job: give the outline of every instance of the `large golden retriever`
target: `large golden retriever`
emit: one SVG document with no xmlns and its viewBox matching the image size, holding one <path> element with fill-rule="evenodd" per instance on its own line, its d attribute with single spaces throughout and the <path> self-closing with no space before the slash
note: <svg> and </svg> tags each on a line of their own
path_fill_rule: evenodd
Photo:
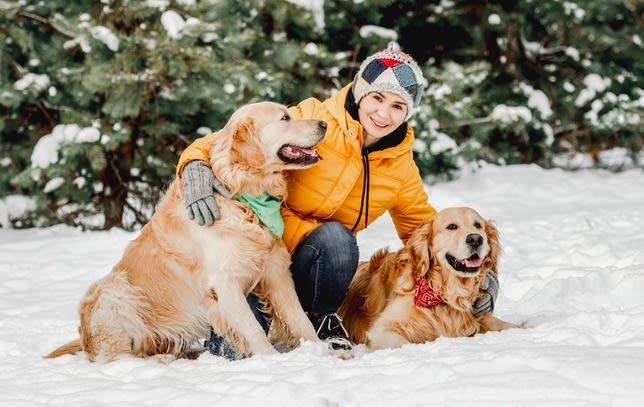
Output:
<svg viewBox="0 0 644 407">
<path fill-rule="evenodd" d="M 250 292 L 257 293 L 272 318 L 271 336 L 290 347 L 303 340 L 318 341 L 316 332 L 299 303 L 289 269 L 290 257 L 282 241 L 260 222 L 254 212 L 237 200 L 215 195 L 222 217 L 211 226 L 204 227 L 189 219 L 182 199 L 183 185 L 176 179 L 170 186 L 151 219 L 126 249 L 124 255 L 108 275 L 91 286 L 80 303 L 80 338 L 51 352 L 47 358 L 83 351 L 91 361 L 106 362 L 125 356 L 145 357 L 155 355 L 186 356 L 192 345 L 209 335 L 211 327 L 230 342 L 239 355 L 269 354 L 276 352 L 245 299 Z M 314 147 L 323 139 L 326 129 L 325 121 L 292 119 L 283 105 L 267 102 L 243 106 L 235 112 L 210 146 L 213 174 L 235 195 L 241 193 L 259 195 L 265 192 L 280 199 L 286 196 L 285 170 L 308 168 L 320 158 Z"/>
<path fill-rule="evenodd" d="M 498 272 L 497 264 L 501 249 L 497 228 L 471 208 L 448 208 L 441 211 L 431 220 L 419 226 L 402 249 L 396 252 L 381 249 L 367 262 L 361 262 L 344 301 L 338 312 L 342 317 L 350 338 L 353 342 L 366 344 L 370 350 L 398 347 L 407 343 L 421 343 L 433 340 L 440 336 L 468 336 L 489 331 L 496 331 L 516 326 L 496 318 L 489 312 L 476 319 L 472 312 L 472 303 L 481 295 L 480 286 L 488 272 Z"/>
</svg>

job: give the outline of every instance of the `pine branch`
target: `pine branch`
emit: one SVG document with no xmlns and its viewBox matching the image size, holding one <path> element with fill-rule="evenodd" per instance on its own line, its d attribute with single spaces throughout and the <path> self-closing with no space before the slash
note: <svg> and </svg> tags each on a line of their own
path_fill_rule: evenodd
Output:
<svg viewBox="0 0 644 407">
<path fill-rule="evenodd" d="M 9 62 L 17 77 L 21 79 L 24 77 L 25 70 L 10 56 L 7 55 Z M 52 126 L 56 124 L 54 117 L 50 113 L 43 102 L 39 101 L 37 105 L 42 114 L 44 115 Z"/>
<path fill-rule="evenodd" d="M 470 119 L 457 122 L 456 125 L 458 127 L 465 127 L 473 125 L 489 123 L 492 122 L 492 118 L 488 116 L 488 117 Z"/>
<path fill-rule="evenodd" d="M 49 19 L 37 14 L 33 13 L 24 10 L 20 10 L 15 14 L 20 17 L 24 17 L 35 21 L 46 26 L 51 29 L 58 33 L 67 38 L 76 38 L 76 35 L 65 31 L 61 28 L 53 24 Z"/>
</svg>

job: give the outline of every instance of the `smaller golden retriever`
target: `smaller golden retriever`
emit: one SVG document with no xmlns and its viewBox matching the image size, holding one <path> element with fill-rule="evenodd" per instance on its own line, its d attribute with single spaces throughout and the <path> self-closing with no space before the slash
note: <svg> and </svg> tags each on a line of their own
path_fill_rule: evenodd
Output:
<svg viewBox="0 0 644 407">
<path fill-rule="evenodd" d="M 183 184 L 176 179 L 170 186 L 149 222 L 126 249 L 122 258 L 109 274 L 91 286 L 80 303 L 80 338 L 52 351 L 47 358 L 83 351 L 91 361 L 106 362 L 125 356 L 167 355 L 171 358 L 187 356 L 193 345 L 209 335 L 211 326 L 231 344 L 238 355 L 270 354 L 276 352 L 248 305 L 245 297 L 252 292 L 258 295 L 272 319 L 271 336 L 289 348 L 301 340 L 318 341 L 315 330 L 300 305 L 289 269 L 290 256 L 282 240 L 264 225 L 249 207 L 238 200 L 215 195 L 222 217 L 209 227 L 200 226 L 189 218 L 183 202 Z M 325 136 L 326 122 L 314 120 L 302 120 L 290 117 L 284 105 L 268 102 L 245 105 L 234 113 L 210 145 L 211 166 L 215 177 L 226 186 L 233 196 L 239 194 L 260 195 L 266 193 L 283 201 L 287 191 L 284 171 L 309 167 L 320 159 L 315 147 Z"/>
<path fill-rule="evenodd" d="M 517 326 L 497 319 L 489 312 L 476 319 L 471 310 L 472 304 L 481 294 L 480 286 L 488 272 L 497 272 L 497 264 L 501 249 L 497 229 L 492 223 L 483 219 L 473 208 L 445 208 L 431 220 L 419 226 L 402 249 L 396 252 L 390 252 L 386 249 L 379 250 L 366 262 L 361 262 L 344 301 L 338 312 L 342 317 L 350 338 L 353 342 L 366 344 L 370 350 L 399 347 L 407 343 L 421 343 L 434 340 L 440 336 L 456 337 L 506 329 Z"/>
</svg>

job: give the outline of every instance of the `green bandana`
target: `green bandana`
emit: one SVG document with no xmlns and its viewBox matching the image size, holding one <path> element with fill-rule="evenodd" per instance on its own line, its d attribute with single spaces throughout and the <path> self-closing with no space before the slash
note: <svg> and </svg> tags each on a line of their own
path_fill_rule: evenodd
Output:
<svg viewBox="0 0 644 407">
<path fill-rule="evenodd" d="M 277 236 L 281 238 L 284 230 L 284 225 L 280 210 L 281 200 L 265 192 L 261 195 L 256 196 L 243 194 L 236 196 L 236 199 L 248 205 L 258 217 L 262 223 L 266 226 Z"/>
</svg>

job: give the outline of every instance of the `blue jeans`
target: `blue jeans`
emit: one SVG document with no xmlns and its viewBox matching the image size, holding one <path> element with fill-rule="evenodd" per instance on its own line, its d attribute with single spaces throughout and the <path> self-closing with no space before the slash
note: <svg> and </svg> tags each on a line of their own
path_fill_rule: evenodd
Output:
<svg viewBox="0 0 644 407">
<path fill-rule="evenodd" d="M 346 294 L 350 283 L 357 270 L 359 251 L 356 238 L 352 233 L 338 222 L 328 222 L 318 227 L 299 244 L 292 256 L 291 271 L 300 303 L 306 312 L 318 314 L 327 314 L 334 313 L 341 304 Z"/>
<path fill-rule="evenodd" d="M 311 314 L 321 315 L 334 313 L 341 304 L 348 290 L 348 286 L 356 272 L 359 258 L 359 251 L 356 238 L 352 233 L 338 222 L 329 222 L 321 225 L 302 241 L 297 247 L 291 258 L 292 262 L 290 269 L 294 280 L 297 295 L 304 310 Z M 210 353 L 222 356 L 232 360 L 235 356 L 230 345 L 213 331 L 208 345 Z M 266 317 L 260 310 L 257 297 L 251 294 L 247 299 L 257 319 L 267 332 L 268 328 Z"/>
</svg>

